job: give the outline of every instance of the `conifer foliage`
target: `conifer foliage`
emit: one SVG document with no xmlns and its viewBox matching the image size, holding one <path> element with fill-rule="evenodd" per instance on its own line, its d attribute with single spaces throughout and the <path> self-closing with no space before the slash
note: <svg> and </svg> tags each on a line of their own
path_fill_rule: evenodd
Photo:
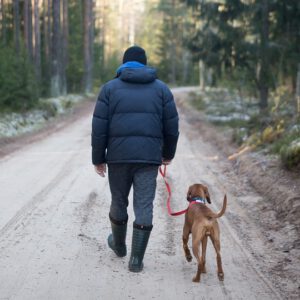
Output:
<svg viewBox="0 0 300 300">
<path fill-rule="evenodd" d="M 189 48 L 197 59 L 202 60 L 207 68 L 212 70 L 215 82 L 225 77 L 231 80 L 255 91 L 259 99 L 259 105 L 262 112 L 268 107 L 268 98 L 270 90 L 282 85 L 287 85 L 292 91 L 296 90 L 297 66 L 300 61 L 300 2 L 292 0 L 281 1 L 277 0 L 187 0 L 183 0 L 193 12 L 192 29 L 188 41 Z"/>
<path fill-rule="evenodd" d="M 57 96 L 71 92 L 91 92 L 93 85 L 93 49 L 96 44 L 93 39 L 94 17 L 94 0 L 1 0 L 0 5 L 0 103 L 1 109 L 26 110 L 32 107 L 41 96 Z"/>
</svg>

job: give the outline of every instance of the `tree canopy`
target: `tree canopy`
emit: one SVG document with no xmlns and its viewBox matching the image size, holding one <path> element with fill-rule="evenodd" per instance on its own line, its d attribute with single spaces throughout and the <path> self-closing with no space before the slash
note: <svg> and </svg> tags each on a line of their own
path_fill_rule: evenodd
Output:
<svg viewBox="0 0 300 300">
<path fill-rule="evenodd" d="M 198 84 L 200 75 L 203 85 L 221 85 L 225 82 L 236 88 L 244 90 L 258 98 L 261 111 L 267 110 L 269 93 L 283 86 L 294 93 L 296 89 L 297 73 L 300 60 L 300 1 L 288 0 L 284 1 L 274 0 L 130 0 L 61 0 L 0 0 L 0 105 L 28 109 L 39 96 L 55 96 L 67 93 L 90 92 L 101 83 L 113 78 L 116 67 L 120 64 L 123 51 L 134 43 L 146 48 L 150 64 L 158 68 L 160 78 L 174 85 Z"/>
</svg>

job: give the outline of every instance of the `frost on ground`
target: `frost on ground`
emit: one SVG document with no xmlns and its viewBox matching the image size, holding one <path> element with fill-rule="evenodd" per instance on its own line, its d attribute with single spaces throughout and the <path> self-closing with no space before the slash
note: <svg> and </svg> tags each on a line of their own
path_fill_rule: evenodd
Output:
<svg viewBox="0 0 300 300">
<path fill-rule="evenodd" d="M 195 108 L 204 112 L 204 118 L 210 122 L 221 126 L 223 131 L 230 135 L 233 142 L 240 146 L 239 152 L 245 149 L 263 150 L 265 154 L 274 155 L 281 159 L 284 167 L 291 169 L 300 166 L 300 151 L 297 145 L 297 140 L 300 135 L 300 119 L 296 116 L 293 103 L 293 96 L 284 93 L 270 94 L 269 101 L 269 112 L 262 114 L 259 110 L 258 99 L 247 96 L 238 91 L 234 91 L 223 88 L 206 88 L 203 90 L 193 91 L 191 95 L 193 100 L 192 103 Z"/>
<path fill-rule="evenodd" d="M 216 123 L 226 123 L 232 121 L 249 121 L 251 117 L 258 114 L 258 109 L 256 105 L 256 101 L 257 100 L 243 97 L 237 92 L 231 91 L 221 88 L 211 88 L 207 87 L 204 91 L 199 90 L 195 92 L 194 96 L 196 101 L 195 106 L 206 111 L 206 118 L 210 121 Z"/>
<path fill-rule="evenodd" d="M 10 113 L 0 114 L 0 137 L 12 137 L 17 136 L 24 133 L 33 131 L 40 128 L 51 118 L 55 116 L 63 114 L 67 112 L 77 103 L 82 101 L 87 98 L 82 95 L 74 95 L 70 94 L 70 95 L 63 96 L 55 98 L 41 99 L 39 104 L 39 108 L 33 109 L 27 112 L 23 113 Z"/>
</svg>

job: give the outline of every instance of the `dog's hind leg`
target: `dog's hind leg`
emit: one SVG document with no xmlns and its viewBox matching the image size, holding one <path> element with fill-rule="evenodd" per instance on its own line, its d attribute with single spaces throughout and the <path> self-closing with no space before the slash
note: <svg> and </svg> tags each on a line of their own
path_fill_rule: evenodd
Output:
<svg viewBox="0 0 300 300">
<path fill-rule="evenodd" d="M 222 267 L 222 263 L 220 251 L 220 240 L 218 235 L 216 236 L 211 236 L 211 239 L 214 247 L 216 251 L 217 258 L 217 262 L 218 276 L 219 280 L 222 281 L 224 280 L 224 273 Z"/>
<path fill-rule="evenodd" d="M 190 251 L 188 247 L 188 243 L 190 231 L 189 225 L 188 227 L 186 224 L 184 224 L 182 240 L 183 240 L 183 248 L 185 255 L 187 261 L 190 262 L 191 262 L 192 258 Z"/>
<path fill-rule="evenodd" d="M 203 271 L 204 267 L 204 265 L 203 256 L 200 256 L 199 249 L 200 243 L 202 242 L 205 235 L 205 231 L 204 229 L 200 229 L 194 234 L 193 232 L 193 253 L 196 258 L 198 263 L 197 272 L 194 278 L 193 277 L 193 282 L 200 282 L 200 276 Z"/>
<path fill-rule="evenodd" d="M 203 267 L 201 271 L 202 273 L 206 273 L 206 256 L 207 240 L 207 235 L 205 234 L 202 241 L 202 255 Z"/>
</svg>

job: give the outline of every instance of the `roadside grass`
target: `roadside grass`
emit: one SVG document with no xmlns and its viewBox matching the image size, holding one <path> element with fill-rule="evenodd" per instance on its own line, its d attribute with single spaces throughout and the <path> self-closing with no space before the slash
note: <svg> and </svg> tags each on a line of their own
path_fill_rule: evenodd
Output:
<svg viewBox="0 0 300 300">
<path fill-rule="evenodd" d="M 39 129 L 45 125 L 48 120 L 54 118 L 59 115 L 65 114 L 72 110 L 72 107 L 78 103 L 83 101 L 89 96 L 83 95 L 75 95 L 69 94 L 69 95 L 57 97 L 58 98 L 39 99 L 34 108 L 24 111 L 15 111 L 8 109 L 1 109 L 0 118 L 0 138 L 3 138 L 17 136 L 27 132 L 31 132 Z"/>
<path fill-rule="evenodd" d="M 300 120 L 295 114 L 292 95 L 288 94 L 286 90 L 279 90 L 270 97 L 270 110 L 264 115 L 260 114 L 256 99 L 240 95 L 237 91 L 217 88 L 209 88 L 204 91 L 194 92 L 190 94 L 192 101 L 192 106 L 196 109 L 204 112 L 206 120 L 223 130 L 230 131 L 233 142 L 240 146 L 240 149 L 247 147 L 258 150 L 264 150 L 264 153 L 280 157 L 283 166 L 289 169 L 300 167 Z"/>
</svg>

